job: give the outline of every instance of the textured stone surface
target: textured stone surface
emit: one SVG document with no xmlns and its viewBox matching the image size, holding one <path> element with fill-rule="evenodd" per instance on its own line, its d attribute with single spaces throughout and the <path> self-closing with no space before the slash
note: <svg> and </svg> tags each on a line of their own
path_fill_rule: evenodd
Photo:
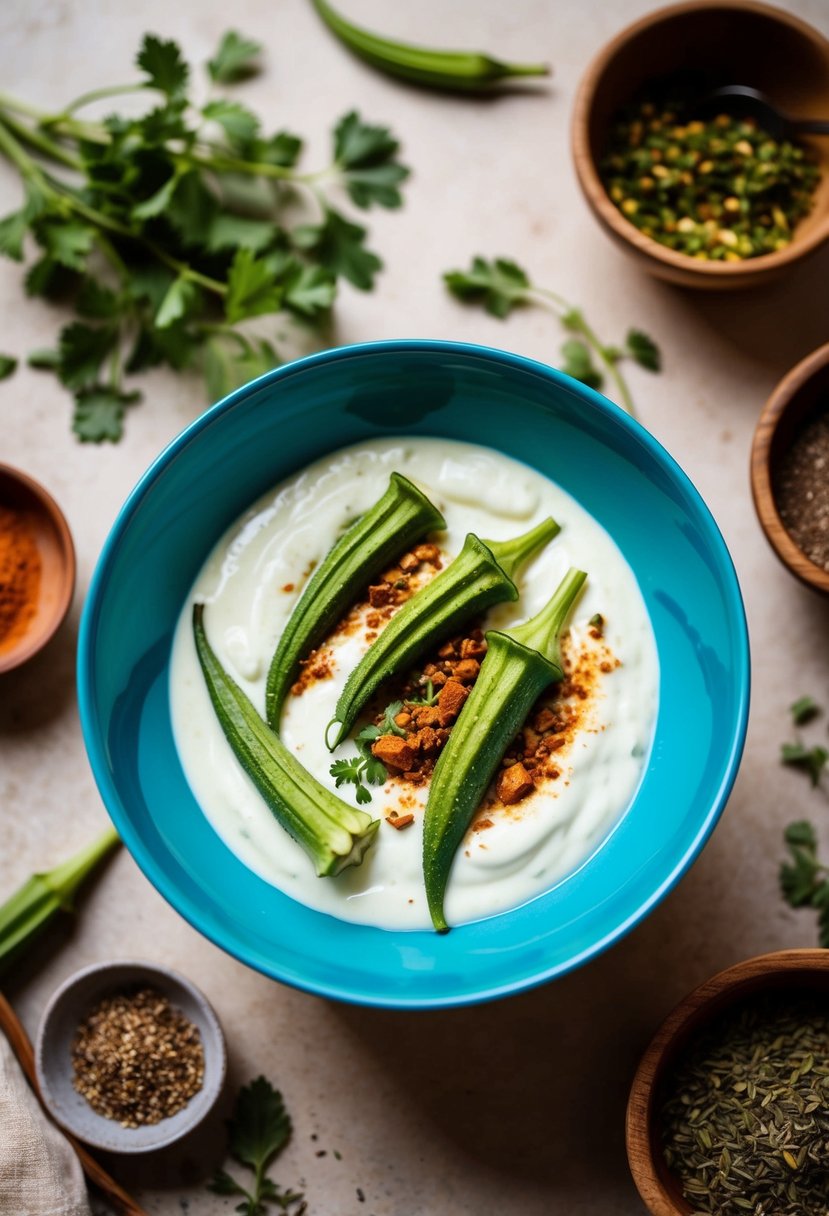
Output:
<svg viewBox="0 0 829 1216">
<path fill-rule="evenodd" d="M 825 802 L 776 760 L 791 700 L 804 692 L 829 701 L 828 606 L 790 579 L 767 548 L 752 511 L 747 474 L 751 432 L 764 399 L 786 369 L 825 339 L 829 258 L 819 258 L 783 284 L 746 298 L 691 295 L 644 278 L 599 232 L 578 193 L 569 157 L 568 126 L 575 86 L 592 53 L 625 22 L 651 7 L 639 0 L 490 0 L 348 1 L 354 18 L 401 36 L 457 46 L 486 46 L 510 58 L 549 57 L 556 69 L 549 91 L 481 103 L 420 93 L 369 72 L 324 32 L 306 0 L 179 1 L 7 0 L 0 8 L 0 76 L 7 91 L 55 105 L 98 84 L 125 80 L 144 30 L 178 38 L 192 60 L 205 60 L 228 24 L 268 43 L 267 72 L 238 94 L 271 122 L 309 136 L 309 163 L 323 161 L 331 122 L 353 106 L 399 133 L 414 171 L 402 213 L 370 214 L 373 243 L 388 265 L 373 296 L 343 290 L 332 340 L 342 342 L 397 336 L 440 336 L 484 342 L 555 362 L 562 337 L 553 318 L 530 310 L 502 324 L 445 297 L 438 274 L 477 253 L 513 255 L 539 280 L 586 306 L 599 332 L 616 341 L 631 322 L 651 332 L 664 348 L 664 375 L 630 372 L 643 420 L 684 466 L 710 504 L 734 556 L 747 602 L 755 663 L 753 708 L 745 760 L 725 817 L 701 859 L 677 890 L 624 942 L 583 970 L 541 990 L 492 1006 L 419 1016 L 341 1007 L 280 987 L 234 962 L 198 935 L 158 896 L 125 852 L 111 861 L 74 928 L 52 938 L 8 989 L 31 1031 L 56 983 L 84 964 L 116 956 L 148 958 L 184 970 L 213 1000 L 228 1034 L 234 1083 L 263 1072 L 282 1088 L 297 1126 L 275 1174 L 285 1186 L 303 1182 L 313 1216 L 471 1216 L 494 1211 L 533 1216 L 632 1216 L 642 1210 L 627 1174 L 623 1137 L 624 1101 L 634 1062 L 662 1016 L 689 988 L 723 966 L 768 949 L 814 943 L 813 918 L 786 910 L 775 889 L 782 825 L 799 814 L 825 821 Z M 69 435 L 67 397 L 51 378 L 25 369 L 0 386 L 1 457 L 43 479 L 66 511 L 79 550 L 79 584 L 70 624 L 40 659 L 0 683 L 0 891 L 80 846 L 103 825 L 105 815 L 86 761 L 78 723 L 73 666 L 79 611 L 98 552 L 125 495 L 153 457 L 202 408 L 201 384 L 160 371 L 145 378 L 147 400 L 129 416 L 127 439 L 118 447 L 79 447 Z M 205 1194 L 201 1181 L 215 1163 L 222 1127 L 212 1126 L 199 1141 L 152 1161 L 111 1165 L 154 1215 L 229 1213 L 233 1203 Z M 62 313 L 21 295 L 19 267 L 0 264 L 1 349 L 17 353 L 52 343 Z M 788 0 L 786 7 L 827 28 L 826 0 Z M 15 206 L 19 192 L 12 174 L 0 164 L 0 214 Z"/>
</svg>

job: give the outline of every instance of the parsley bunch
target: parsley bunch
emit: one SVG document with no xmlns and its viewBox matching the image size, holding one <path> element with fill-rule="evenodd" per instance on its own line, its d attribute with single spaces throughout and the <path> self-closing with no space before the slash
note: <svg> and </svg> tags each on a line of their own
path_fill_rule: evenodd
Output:
<svg viewBox="0 0 829 1216">
<path fill-rule="evenodd" d="M 215 1194 L 242 1197 L 235 1210 L 243 1216 L 265 1216 L 268 1204 L 274 1204 L 282 1211 L 298 1216 L 307 1209 L 302 1194 L 290 1191 L 282 1193 L 266 1172 L 290 1139 L 292 1124 L 280 1094 L 265 1077 L 261 1076 L 239 1091 L 234 1110 L 228 1124 L 230 1154 L 253 1172 L 254 1176 L 249 1190 L 223 1169 L 218 1168 L 207 1188 Z"/>
<path fill-rule="evenodd" d="M 302 138 L 285 130 L 267 134 L 251 109 L 216 92 L 257 72 L 260 45 L 229 31 L 207 65 L 210 89 L 206 101 L 192 97 L 190 69 L 176 44 L 147 34 L 136 60 L 142 78 L 133 84 L 91 91 L 52 114 L 0 94 L 0 152 L 19 171 L 25 194 L 20 208 L 0 221 L 0 253 L 22 262 L 28 234 L 40 249 L 24 280 L 28 295 L 71 300 L 79 317 L 61 331 L 57 350 L 34 352 L 30 364 L 53 369 L 75 398 L 73 429 L 81 441 L 119 440 L 126 408 L 141 398 L 128 377 L 162 363 L 178 370 L 201 365 L 211 401 L 280 362 L 272 330 L 265 334 L 247 325 L 251 319 L 285 313 L 312 323 L 326 317 L 343 277 L 361 290 L 371 290 L 382 260 L 366 246 L 367 231 L 333 207 L 328 189 L 346 193 L 355 207 L 398 207 L 407 170 L 397 159 L 398 142 L 387 128 L 365 124 L 356 112 L 346 113 L 333 130 L 331 165 L 316 173 L 299 171 Z M 87 104 L 125 92 L 153 93 L 157 104 L 137 118 L 112 114 L 99 123 L 77 117 Z M 13 361 L 3 356 L 0 375 L 13 371 Z"/>
<path fill-rule="evenodd" d="M 561 347 L 564 363 L 562 369 L 565 373 L 597 390 L 602 390 L 606 375 L 613 381 L 621 404 L 628 413 L 635 416 L 633 399 L 619 365 L 624 359 L 630 359 L 648 371 L 661 371 L 661 353 L 653 340 L 641 330 L 629 329 L 622 347 L 604 344 L 586 319 L 582 310 L 569 303 L 557 293 L 535 285 L 524 270 L 513 261 L 501 258 L 489 261 L 477 255 L 468 270 L 450 270 L 442 276 L 450 291 L 460 299 L 481 304 L 492 315 L 504 320 L 517 305 L 541 304 L 556 311 L 562 327 L 572 335 Z"/>
</svg>

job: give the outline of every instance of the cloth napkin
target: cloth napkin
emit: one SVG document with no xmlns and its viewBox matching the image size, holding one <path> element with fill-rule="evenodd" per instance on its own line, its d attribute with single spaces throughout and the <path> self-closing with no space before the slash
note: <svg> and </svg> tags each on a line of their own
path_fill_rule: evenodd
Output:
<svg viewBox="0 0 829 1216">
<path fill-rule="evenodd" d="M 4 1035 L 0 1034 L 0 1215 L 5 1216 L 91 1216 L 83 1174 L 76 1155 L 57 1127 L 48 1121 L 27 1082 Z"/>
</svg>

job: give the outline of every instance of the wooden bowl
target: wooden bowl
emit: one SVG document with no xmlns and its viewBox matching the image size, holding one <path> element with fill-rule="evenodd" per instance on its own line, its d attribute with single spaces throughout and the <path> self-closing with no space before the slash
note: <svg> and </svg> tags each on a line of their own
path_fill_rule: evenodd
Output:
<svg viewBox="0 0 829 1216">
<path fill-rule="evenodd" d="M 751 456 L 751 485 L 755 508 L 767 540 L 782 563 L 799 579 L 814 590 L 829 596 L 829 572 L 810 560 L 788 533 L 778 511 L 774 495 L 775 473 L 779 463 L 801 427 L 822 408 L 829 408 L 829 342 L 808 356 L 793 368 L 775 388 L 765 405 L 755 430 Z"/>
<path fill-rule="evenodd" d="M 613 117 L 653 80 L 681 72 L 699 73 L 700 92 L 728 83 L 749 85 L 766 93 L 782 112 L 795 117 L 826 117 L 829 113 L 829 39 L 794 15 L 754 0 L 692 0 L 653 12 L 624 29 L 593 60 L 582 79 L 576 99 L 572 125 L 572 149 L 578 179 L 590 207 L 607 233 L 653 275 L 686 286 L 715 290 L 742 289 L 772 280 L 821 247 L 829 238 L 829 138 L 804 139 L 820 162 L 821 176 L 810 214 L 798 223 L 790 245 L 779 251 L 738 262 L 703 261 L 673 250 L 642 234 L 620 211 L 605 190 L 598 169 Z"/>
<path fill-rule="evenodd" d="M 810 990 L 829 991 L 829 952 L 821 949 L 793 949 L 766 954 L 742 962 L 721 972 L 701 985 L 681 1001 L 660 1027 L 641 1060 L 632 1085 L 627 1109 L 626 1132 L 628 1160 L 633 1178 L 641 1197 L 652 1216 L 690 1216 L 693 1207 L 683 1198 L 678 1180 L 669 1171 L 663 1159 L 658 1118 L 661 1085 L 666 1072 L 690 1037 L 731 1005 L 755 993 L 773 990 Z"/>
<path fill-rule="evenodd" d="M 67 522 L 54 500 L 42 486 L 29 476 L 9 466 L 0 464 L 0 505 L 26 511 L 41 561 L 41 573 L 38 596 L 34 612 L 22 633 L 4 646 L 0 640 L 0 675 L 18 667 L 42 649 L 55 633 L 64 619 L 71 603 L 75 581 L 75 552 Z"/>
</svg>

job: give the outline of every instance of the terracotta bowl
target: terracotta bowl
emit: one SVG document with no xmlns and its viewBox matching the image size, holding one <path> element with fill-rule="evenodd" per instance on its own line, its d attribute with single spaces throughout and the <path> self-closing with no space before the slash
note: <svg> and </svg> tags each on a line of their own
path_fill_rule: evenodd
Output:
<svg viewBox="0 0 829 1216">
<path fill-rule="evenodd" d="M 4 647 L 0 641 L 0 674 L 18 667 L 43 648 L 56 632 L 64 619 L 71 603 L 75 581 L 75 552 L 67 522 L 55 501 L 41 485 L 29 476 L 9 466 L 0 464 L 0 505 L 27 511 L 41 561 L 41 574 L 38 600 L 35 611 L 24 632 Z"/>
<path fill-rule="evenodd" d="M 692 1209 L 682 1195 L 679 1183 L 663 1162 L 658 1114 L 663 1077 L 692 1034 L 736 1002 L 761 991 L 798 989 L 825 993 L 829 991 L 829 951 L 817 949 L 795 949 L 766 954 L 744 961 L 714 976 L 681 1001 L 660 1027 L 641 1060 L 634 1079 L 628 1103 L 626 1131 L 628 1160 L 633 1178 L 641 1197 L 652 1216 L 690 1216 Z"/>
<path fill-rule="evenodd" d="M 829 117 L 829 39 L 790 13 L 752 0 L 693 0 L 655 11 L 624 29 L 594 58 L 580 84 L 572 122 L 572 148 L 578 180 L 590 206 L 605 231 L 653 275 L 682 285 L 715 290 L 747 288 L 776 278 L 829 240 L 829 137 L 806 139 L 819 161 L 822 173 L 811 213 L 797 225 L 791 244 L 780 251 L 739 262 L 705 262 L 668 248 L 644 235 L 624 217 L 606 192 L 598 171 L 611 121 L 651 81 L 677 73 L 698 73 L 701 93 L 723 84 L 745 84 L 765 92 L 783 113 L 796 117 Z"/>
<path fill-rule="evenodd" d="M 829 572 L 811 561 L 790 536 L 780 516 L 775 499 L 775 471 L 798 431 L 820 408 L 829 408 L 829 343 L 813 352 L 792 369 L 777 386 L 766 403 L 755 430 L 751 458 L 751 484 L 755 508 L 767 540 L 782 563 L 802 582 L 825 595 L 829 595 Z"/>
</svg>

